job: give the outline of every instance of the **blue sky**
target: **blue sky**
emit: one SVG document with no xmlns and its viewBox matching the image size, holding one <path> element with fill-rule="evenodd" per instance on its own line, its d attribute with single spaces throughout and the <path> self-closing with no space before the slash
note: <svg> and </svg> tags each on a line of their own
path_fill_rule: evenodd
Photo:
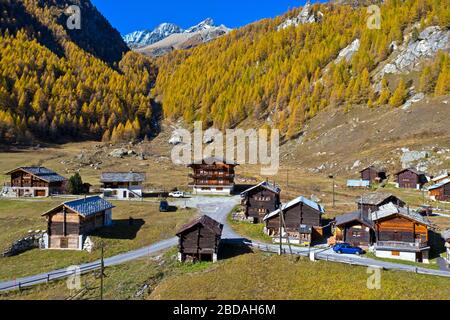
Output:
<svg viewBox="0 0 450 320">
<path fill-rule="evenodd" d="M 302 6 L 307 0 L 209 0 L 128 0 L 124 1 L 110 0 L 91 0 L 98 9 L 120 33 L 125 34 L 136 30 L 147 29 L 152 29 L 163 22 L 172 22 L 184 28 L 194 25 L 208 17 L 213 18 L 216 24 L 224 24 L 229 27 L 236 28 L 263 18 L 274 17 L 285 12 L 290 8 Z"/>
</svg>

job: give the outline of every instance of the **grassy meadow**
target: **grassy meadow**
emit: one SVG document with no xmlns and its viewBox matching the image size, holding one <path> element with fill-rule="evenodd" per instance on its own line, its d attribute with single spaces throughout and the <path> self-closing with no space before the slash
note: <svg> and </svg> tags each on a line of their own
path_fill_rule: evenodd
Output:
<svg viewBox="0 0 450 320">
<path fill-rule="evenodd" d="M 116 207 L 113 211 L 114 226 L 110 228 L 103 228 L 93 234 L 92 239 L 97 245 L 103 241 L 105 248 L 105 255 L 110 256 L 146 246 L 158 241 L 174 236 L 177 230 L 184 224 L 190 221 L 197 214 L 195 210 L 178 210 L 177 212 L 159 213 L 159 204 L 155 202 L 138 202 L 112 201 Z M 74 251 L 40 250 L 35 249 L 13 257 L 0 258 L 0 280 L 9 280 L 42 272 L 46 272 L 76 264 L 93 261 L 100 257 L 100 250 L 95 250 L 91 253 Z M 0 200 L 0 242 L 5 249 L 15 240 L 27 234 L 28 230 L 39 230 L 46 229 L 46 223 L 41 214 L 62 202 L 62 200 Z M 128 220 L 131 216 L 134 220 L 133 225 L 129 227 Z"/>
</svg>

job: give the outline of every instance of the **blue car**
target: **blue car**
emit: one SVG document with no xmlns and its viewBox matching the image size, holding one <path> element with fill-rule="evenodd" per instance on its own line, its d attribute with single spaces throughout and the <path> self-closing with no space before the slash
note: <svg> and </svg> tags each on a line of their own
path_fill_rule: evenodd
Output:
<svg viewBox="0 0 450 320">
<path fill-rule="evenodd" d="M 334 252 L 341 254 L 354 254 L 359 255 L 364 254 L 364 250 L 358 247 L 355 247 L 347 243 L 339 243 L 341 244 L 336 244 L 333 248 Z"/>
</svg>

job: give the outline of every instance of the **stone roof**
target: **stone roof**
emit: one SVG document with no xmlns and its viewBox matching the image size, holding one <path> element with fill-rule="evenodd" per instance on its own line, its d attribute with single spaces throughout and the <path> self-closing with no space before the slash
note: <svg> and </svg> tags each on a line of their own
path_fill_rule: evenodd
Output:
<svg viewBox="0 0 450 320">
<path fill-rule="evenodd" d="M 43 214 L 43 216 L 47 215 L 52 212 L 64 206 L 84 217 L 87 217 L 106 210 L 114 208 L 114 205 L 113 205 L 99 196 L 91 196 L 93 197 L 88 197 L 75 200 L 68 201 L 63 203 L 57 207 L 50 210 Z"/>
<path fill-rule="evenodd" d="M 10 174 L 16 171 L 21 170 L 22 170 L 35 176 L 47 182 L 62 182 L 66 180 L 66 178 L 47 168 L 38 166 L 32 166 L 28 167 L 20 167 L 13 170 L 6 174 Z"/>
<path fill-rule="evenodd" d="M 335 225 L 337 226 L 346 224 L 350 222 L 357 221 L 363 224 L 372 228 L 373 228 L 373 222 L 362 214 L 360 211 L 355 211 L 353 212 L 347 213 L 336 217 L 335 220 Z"/>
<path fill-rule="evenodd" d="M 217 235 L 221 235 L 222 233 L 223 228 L 223 224 L 222 224 L 206 215 L 202 215 L 204 216 L 200 217 L 185 225 L 178 231 L 176 235 L 178 236 L 183 233 L 198 225 L 198 224 L 202 225 L 206 227 L 212 231 Z"/>
<path fill-rule="evenodd" d="M 429 187 L 428 186 L 428 190 L 432 190 L 440 188 L 444 186 L 449 183 L 450 183 L 450 179 L 446 179 L 444 180 L 439 183 L 433 185 Z"/>
<path fill-rule="evenodd" d="M 105 172 L 101 174 L 101 182 L 141 182 L 145 181 L 145 173 L 125 172 Z"/>
<path fill-rule="evenodd" d="M 298 204 L 298 203 L 302 203 L 316 210 L 321 214 L 325 213 L 325 211 L 323 207 L 317 203 L 313 201 L 302 196 L 301 196 L 285 204 L 280 208 L 282 209 L 278 209 L 268 214 L 264 217 L 264 221 L 270 218 L 278 215 L 281 211 L 282 210 L 284 211 Z"/>
<path fill-rule="evenodd" d="M 264 181 L 248 189 L 241 193 L 241 197 L 242 196 L 255 189 L 259 187 L 262 187 L 274 193 L 280 194 L 279 193 L 281 192 L 281 188 L 278 186 L 266 181 Z"/>
<path fill-rule="evenodd" d="M 371 220 L 375 221 L 398 214 L 404 217 L 425 225 L 430 226 L 431 224 L 429 220 L 420 214 L 415 211 L 410 210 L 406 208 L 399 207 L 393 204 L 394 203 L 390 203 L 383 206 L 377 211 L 373 212 L 371 215 Z"/>
<path fill-rule="evenodd" d="M 368 193 L 363 195 L 360 197 L 356 198 L 356 202 L 359 203 L 371 205 L 378 205 L 380 204 L 387 199 L 391 197 L 397 197 L 391 193 L 379 192 L 371 192 L 373 193 Z"/>
</svg>

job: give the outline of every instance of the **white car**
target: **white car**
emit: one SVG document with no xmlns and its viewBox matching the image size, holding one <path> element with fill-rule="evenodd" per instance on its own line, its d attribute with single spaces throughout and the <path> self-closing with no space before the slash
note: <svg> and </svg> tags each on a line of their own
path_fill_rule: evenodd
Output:
<svg viewBox="0 0 450 320">
<path fill-rule="evenodd" d="M 185 193 L 180 191 L 175 191 L 177 192 L 173 192 L 169 193 L 169 197 L 178 198 L 183 198 L 185 197 Z"/>
</svg>

